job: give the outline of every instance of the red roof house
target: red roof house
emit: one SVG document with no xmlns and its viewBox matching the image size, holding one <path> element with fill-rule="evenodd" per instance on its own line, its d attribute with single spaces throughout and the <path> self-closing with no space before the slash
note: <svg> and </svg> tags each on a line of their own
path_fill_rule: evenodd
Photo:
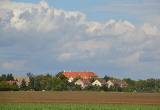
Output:
<svg viewBox="0 0 160 110">
<path fill-rule="evenodd" d="M 108 86 L 108 84 L 105 80 L 101 79 L 98 79 L 96 80 L 91 84 L 95 86 L 96 84 L 96 86 L 100 86 L 100 87 L 104 85 Z"/>
<path fill-rule="evenodd" d="M 20 85 L 23 83 L 20 81 L 18 81 L 17 84 L 20 88 Z M 26 82 L 26 86 L 30 85 L 29 84 L 29 82 Z"/>
<path fill-rule="evenodd" d="M 82 88 L 86 88 L 84 87 L 89 86 L 91 85 L 91 82 L 87 79 L 78 79 L 75 83 L 75 85 L 81 85 Z"/>
<path fill-rule="evenodd" d="M 127 87 L 128 85 L 125 81 L 121 80 L 110 80 L 106 83 L 110 84 L 108 86 L 109 88 L 111 85 L 114 86 L 116 84 L 121 87 Z"/>
<path fill-rule="evenodd" d="M 11 85 L 14 85 L 12 84 L 17 83 L 17 81 L 6 81 Z"/>
<path fill-rule="evenodd" d="M 62 74 L 66 76 L 69 80 L 70 83 L 73 79 L 73 78 L 81 76 L 80 77 L 83 79 L 96 78 L 98 78 L 98 76 L 93 72 L 75 72 L 67 71 L 63 71 L 63 73 Z"/>
</svg>

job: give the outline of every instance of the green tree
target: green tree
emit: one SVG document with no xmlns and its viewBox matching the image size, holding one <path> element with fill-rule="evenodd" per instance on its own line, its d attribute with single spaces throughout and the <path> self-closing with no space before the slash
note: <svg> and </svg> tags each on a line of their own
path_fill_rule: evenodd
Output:
<svg viewBox="0 0 160 110">
<path fill-rule="evenodd" d="M 26 73 L 29 78 L 30 79 L 34 77 L 34 76 L 31 72 L 27 72 L 29 73 Z"/>
<path fill-rule="evenodd" d="M 34 90 L 34 86 L 35 78 L 33 77 L 35 77 L 31 72 L 27 72 L 29 73 L 26 73 L 29 78 L 29 83 L 27 89 L 30 90 Z"/>
<path fill-rule="evenodd" d="M 93 91 L 94 90 L 94 86 L 90 85 L 88 86 L 87 86 L 82 90 L 86 90 Z"/>
<path fill-rule="evenodd" d="M 52 78 L 52 75 L 48 73 L 44 76 L 46 76 Z"/>
<path fill-rule="evenodd" d="M 136 82 L 136 81 L 133 80 L 129 78 L 124 78 L 123 80 L 130 86 L 134 86 Z"/>
<path fill-rule="evenodd" d="M 56 91 L 66 91 L 67 89 L 67 85 L 64 81 L 60 81 L 59 83 L 55 88 Z"/>
<path fill-rule="evenodd" d="M 23 79 L 21 83 L 20 88 L 22 90 L 26 90 L 27 85 L 26 87 L 26 81 Z"/>
<path fill-rule="evenodd" d="M 151 79 L 147 79 L 146 87 L 151 87 L 149 88 L 155 89 L 156 81 L 156 79 L 150 78 Z"/>
<path fill-rule="evenodd" d="M 108 86 L 104 85 L 102 85 L 101 89 L 104 91 L 108 91 Z"/>
<path fill-rule="evenodd" d="M 56 85 L 57 87 L 61 80 L 59 79 L 61 78 L 56 77 L 54 78 L 53 79 L 53 86 L 52 90 L 56 91 L 54 90 L 58 89 L 56 87 Z"/>
<path fill-rule="evenodd" d="M 61 74 L 57 77 L 61 79 L 59 80 L 67 80 L 68 82 L 68 79 L 65 75 Z"/>
<path fill-rule="evenodd" d="M 7 91 L 11 90 L 10 84 L 5 81 L 1 81 L 0 84 L 0 91 Z"/>
<path fill-rule="evenodd" d="M 117 86 L 116 90 L 117 88 L 117 92 L 122 92 L 122 88 L 123 87 Z"/>
<path fill-rule="evenodd" d="M 148 81 L 144 80 L 139 79 L 135 84 L 136 88 L 136 90 L 140 91 L 144 91 L 144 90 L 146 87 L 147 82 Z"/>
<path fill-rule="evenodd" d="M 114 91 L 114 87 L 112 85 L 109 87 L 109 91 Z"/>
<path fill-rule="evenodd" d="M 42 76 L 42 80 L 40 82 L 42 86 L 42 89 L 45 90 L 51 90 L 53 85 L 53 80 L 50 76 L 46 75 L 47 76 Z"/>
<path fill-rule="evenodd" d="M 34 84 L 35 80 L 34 77 L 32 77 L 29 79 L 29 83 L 27 89 L 30 90 L 34 90 Z"/>
<path fill-rule="evenodd" d="M 71 91 L 75 89 L 74 88 L 75 84 L 72 82 L 68 82 L 68 87 L 67 85 L 68 89 L 69 90 Z"/>
<path fill-rule="evenodd" d="M 110 80 L 116 79 L 115 78 L 105 75 L 103 79 L 107 82 Z"/>
<path fill-rule="evenodd" d="M 19 86 L 15 83 L 10 86 L 10 87 L 12 91 L 19 91 Z"/>
<path fill-rule="evenodd" d="M 14 81 L 14 77 L 13 77 L 12 73 L 8 74 L 7 73 L 6 80 L 7 81 Z"/>
<path fill-rule="evenodd" d="M 1 75 L 0 78 L 0 82 L 3 81 L 3 77 Z"/>
<path fill-rule="evenodd" d="M 126 88 L 122 88 L 122 91 L 125 92 L 134 92 L 132 91 L 136 90 L 135 86 L 127 86 Z"/>
<path fill-rule="evenodd" d="M 2 74 L 2 76 L 0 76 L 0 81 L 6 81 L 6 76 L 7 78 L 6 74 Z"/>
<path fill-rule="evenodd" d="M 59 75 L 60 75 L 64 72 L 62 71 L 63 72 L 59 72 L 54 76 L 59 77 Z"/>
<path fill-rule="evenodd" d="M 94 78 L 89 78 L 88 80 L 92 83 L 97 79 Z"/>
<path fill-rule="evenodd" d="M 39 76 L 35 76 L 34 81 L 34 90 L 37 91 L 41 91 L 42 90 L 42 86 L 40 82 L 41 82 L 43 75 L 37 75 Z"/>
<path fill-rule="evenodd" d="M 82 89 L 81 85 L 75 85 L 74 88 L 75 91 L 81 91 Z"/>
<path fill-rule="evenodd" d="M 156 79 L 155 86 L 156 84 L 155 88 L 155 91 L 160 93 L 160 79 Z"/>
<path fill-rule="evenodd" d="M 83 79 L 79 76 L 77 77 L 75 77 L 72 82 L 74 83 L 79 79 Z"/>
<path fill-rule="evenodd" d="M 60 74 L 58 75 L 56 76 L 58 77 L 53 78 L 53 89 L 51 90 L 59 91 L 63 91 L 61 90 L 65 91 L 63 90 L 68 90 L 68 78 L 66 77 L 64 76 L 66 75 Z"/>
</svg>

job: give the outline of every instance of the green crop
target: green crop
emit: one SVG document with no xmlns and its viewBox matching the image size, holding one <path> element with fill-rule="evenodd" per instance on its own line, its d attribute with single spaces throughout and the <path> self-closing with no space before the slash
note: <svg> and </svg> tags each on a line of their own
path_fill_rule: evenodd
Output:
<svg viewBox="0 0 160 110">
<path fill-rule="evenodd" d="M 51 104 L 48 103 L 44 104 L 46 103 L 41 104 L 27 103 L 19 103 L 21 104 L 13 103 L 0 103 L 0 110 L 160 110 L 160 106 L 156 106 L 140 105 L 121 105 L 105 104 Z"/>
</svg>

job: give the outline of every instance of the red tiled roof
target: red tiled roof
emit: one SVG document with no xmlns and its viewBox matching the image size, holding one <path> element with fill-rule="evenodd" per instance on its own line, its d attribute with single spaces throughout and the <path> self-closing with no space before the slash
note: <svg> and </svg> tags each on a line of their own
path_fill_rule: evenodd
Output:
<svg viewBox="0 0 160 110">
<path fill-rule="evenodd" d="M 18 87 L 19 86 L 23 83 L 19 81 L 17 83 Z M 29 82 L 26 82 L 26 86 L 28 86 Z"/>
<path fill-rule="evenodd" d="M 99 78 L 98 77 L 94 72 L 74 72 L 66 71 L 61 74 L 63 74 L 69 79 L 71 77 L 76 78 L 74 77 L 79 77 L 79 76 L 83 79 L 95 78 Z"/>
<path fill-rule="evenodd" d="M 6 81 L 11 85 L 17 82 L 18 81 Z"/>
</svg>

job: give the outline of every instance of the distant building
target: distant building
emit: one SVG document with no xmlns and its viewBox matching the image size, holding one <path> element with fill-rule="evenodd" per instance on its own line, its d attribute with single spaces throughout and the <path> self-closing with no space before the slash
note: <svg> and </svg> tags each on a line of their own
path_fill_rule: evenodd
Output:
<svg viewBox="0 0 160 110">
<path fill-rule="evenodd" d="M 101 79 L 99 79 L 95 80 L 92 84 L 94 86 L 98 86 L 102 87 L 104 85 L 108 86 L 108 84 L 105 80 Z"/>
<path fill-rule="evenodd" d="M 27 76 L 13 76 L 14 78 L 14 80 L 18 80 L 18 81 L 22 82 L 23 78 L 26 82 L 29 82 L 29 77 Z"/>
<path fill-rule="evenodd" d="M 94 72 L 77 72 L 67 71 L 63 71 L 63 73 L 62 74 L 66 76 L 69 80 L 67 81 L 72 82 L 75 77 L 79 77 L 79 76 L 83 79 L 95 78 L 99 78 L 98 77 Z"/>
<path fill-rule="evenodd" d="M 106 83 L 108 83 L 108 87 L 117 85 L 121 87 L 127 87 L 128 85 L 125 81 L 121 80 L 110 80 Z"/>
<path fill-rule="evenodd" d="M 7 81 L 7 83 L 10 83 L 8 84 L 13 85 L 15 82 L 17 85 L 17 81 Z"/>
<path fill-rule="evenodd" d="M 86 88 L 84 87 L 88 86 L 92 85 L 90 81 L 87 79 L 78 79 L 75 83 L 75 85 L 81 85 L 82 88 Z"/>
<path fill-rule="evenodd" d="M 20 88 L 21 83 L 23 79 L 26 81 L 26 86 L 28 86 L 29 82 L 29 77 L 27 76 L 13 76 L 15 81 L 16 80 L 17 80 L 17 84 Z"/>
</svg>

